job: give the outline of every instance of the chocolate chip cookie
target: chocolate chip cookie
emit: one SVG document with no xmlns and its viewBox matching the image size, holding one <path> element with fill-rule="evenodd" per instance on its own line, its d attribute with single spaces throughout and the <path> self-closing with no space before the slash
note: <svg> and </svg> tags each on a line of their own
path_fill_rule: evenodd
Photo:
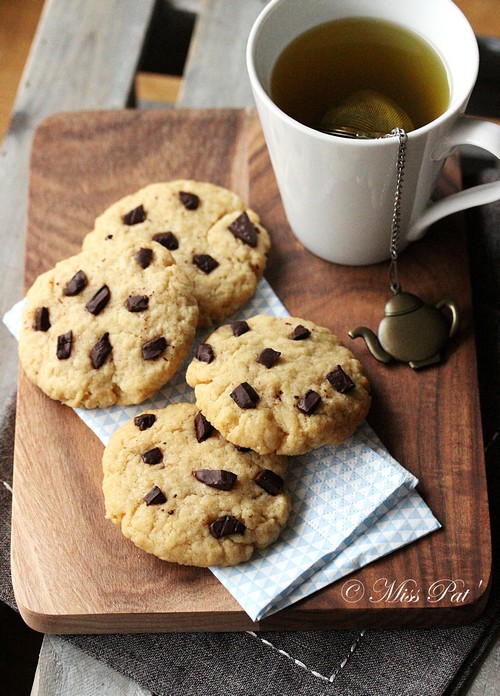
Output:
<svg viewBox="0 0 500 696">
<path fill-rule="evenodd" d="M 209 183 L 190 180 L 178 180 L 151 184 L 113 204 L 96 219 L 94 229 L 84 240 L 84 250 L 101 244 L 113 245 L 116 239 L 134 234 L 145 243 L 165 246 L 191 280 L 200 309 L 199 322 L 201 326 L 210 326 L 231 315 L 253 295 L 258 281 L 263 274 L 270 243 L 269 235 L 260 223 L 259 216 L 247 207 L 239 196 L 225 188 Z"/>
<path fill-rule="evenodd" d="M 103 488 L 107 518 L 121 526 L 122 533 L 142 549 L 167 561 L 196 566 L 234 565 L 249 559 L 255 549 L 263 549 L 275 541 L 286 524 L 290 508 L 290 500 L 283 483 L 287 465 L 285 458 L 274 455 L 260 456 L 250 451 L 243 452 L 225 440 L 202 415 L 194 404 L 182 403 L 141 414 L 118 430 L 112 437 L 103 454 Z"/>
<path fill-rule="evenodd" d="M 232 443 L 265 454 L 272 452 L 288 455 L 301 454 L 325 444 L 336 445 L 349 437 L 368 413 L 370 402 L 369 384 L 360 363 L 329 329 L 299 318 L 259 315 L 247 320 L 221 326 L 196 348 L 195 356 L 187 369 L 186 381 L 195 391 L 197 406 L 207 419 Z"/>
<path fill-rule="evenodd" d="M 197 323 L 198 311 L 191 284 L 184 272 L 176 265 L 169 251 L 160 245 L 148 244 L 140 245 L 124 237 L 112 246 L 84 251 L 60 262 L 52 269 L 38 277 L 27 294 L 19 342 L 20 361 L 27 377 L 52 398 L 74 407 L 90 408 L 139 403 L 151 396 L 177 371 L 192 345 Z"/>
</svg>

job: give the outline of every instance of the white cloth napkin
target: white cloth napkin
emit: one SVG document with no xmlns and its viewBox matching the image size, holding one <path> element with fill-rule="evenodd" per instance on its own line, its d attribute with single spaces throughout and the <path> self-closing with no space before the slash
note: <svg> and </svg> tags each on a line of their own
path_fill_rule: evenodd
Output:
<svg viewBox="0 0 500 696">
<path fill-rule="evenodd" d="M 274 545 L 261 552 L 256 552 L 250 561 L 233 567 L 212 567 L 212 572 L 235 598 L 252 620 L 257 621 L 299 600 L 371 562 L 439 528 L 440 524 L 416 491 L 417 479 L 390 456 L 367 423 L 363 423 L 352 438 L 337 448 L 325 447 L 292 459 L 287 484 L 292 496 L 292 511 L 287 527 Z M 185 381 L 185 370 L 192 356 L 188 356 L 184 368 L 152 398 L 137 406 L 116 406 L 105 409 L 74 409 L 105 445 L 115 430 L 140 412 L 182 401 L 194 401 L 194 394 Z M 247 318 L 260 313 L 286 317 L 288 313 L 265 279 L 261 279 L 253 299 L 230 320 Z M 24 300 L 5 313 L 3 321 L 14 335 L 18 336 Z M 205 337 L 207 330 L 198 334 L 195 345 Z"/>
</svg>

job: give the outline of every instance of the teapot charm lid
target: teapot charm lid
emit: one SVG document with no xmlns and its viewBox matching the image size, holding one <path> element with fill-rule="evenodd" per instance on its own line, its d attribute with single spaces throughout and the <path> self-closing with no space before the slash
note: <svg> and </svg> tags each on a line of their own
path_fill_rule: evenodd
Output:
<svg viewBox="0 0 500 696">
<path fill-rule="evenodd" d="M 441 359 L 441 351 L 449 339 L 456 334 L 459 324 L 459 309 L 452 299 L 443 299 L 434 307 L 426 304 L 418 296 L 401 291 L 397 265 L 400 231 L 402 185 L 405 165 L 407 136 L 405 130 L 397 128 L 392 131 L 390 135 L 397 135 L 399 142 L 397 164 L 397 179 L 391 233 L 389 279 L 393 296 L 386 302 L 384 316 L 379 326 L 378 335 L 366 327 L 358 327 L 348 333 L 351 338 L 361 337 L 365 340 L 369 350 L 376 359 L 386 364 L 394 360 L 408 363 L 412 368 L 417 369 L 438 363 Z M 451 315 L 451 320 L 440 310 L 445 307 Z"/>
<path fill-rule="evenodd" d="M 416 296 L 408 293 L 404 293 L 400 290 L 390 298 L 386 304 L 384 313 L 386 317 L 393 316 L 403 315 L 416 310 L 424 304 L 422 300 Z"/>
</svg>

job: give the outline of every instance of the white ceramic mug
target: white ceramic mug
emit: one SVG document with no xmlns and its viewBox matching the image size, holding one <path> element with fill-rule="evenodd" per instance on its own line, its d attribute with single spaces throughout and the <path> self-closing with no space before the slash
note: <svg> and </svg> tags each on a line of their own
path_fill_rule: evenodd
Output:
<svg viewBox="0 0 500 696">
<path fill-rule="evenodd" d="M 365 265 L 389 259 L 391 228 L 396 181 L 397 138 L 365 140 L 331 136 L 308 127 L 293 119 L 276 106 L 269 94 L 272 69 L 282 50 L 297 36 L 313 26 L 333 20 L 349 17 L 372 17 L 397 23 L 427 39 L 441 57 L 448 71 L 451 95 L 448 108 L 440 117 L 408 134 L 406 162 L 401 205 L 401 250 L 410 242 L 422 237 L 428 226 L 450 213 L 500 199 L 500 182 L 478 186 L 459 192 L 437 202 L 429 202 L 437 178 L 446 158 L 460 145 L 475 145 L 500 157 L 500 126 L 463 115 L 477 77 L 479 57 L 476 39 L 466 18 L 451 0 L 271 0 L 258 17 L 250 33 L 247 48 L 247 67 L 257 108 L 288 222 L 296 236 L 309 251 L 329 261 L 350 265 Z"/>
</svg>

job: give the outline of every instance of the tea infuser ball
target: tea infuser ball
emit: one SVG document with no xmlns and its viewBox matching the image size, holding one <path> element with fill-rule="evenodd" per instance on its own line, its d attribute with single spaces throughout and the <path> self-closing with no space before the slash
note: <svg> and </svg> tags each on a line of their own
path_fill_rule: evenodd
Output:
<svg viewBox="0 0 500 696">
<path fill-rule="evenodd" d="M 406 132 L 414 130 L 414 124 L 404 109 L 397 104 L 390 98 L 375 90 L 365 89 L 354 92 L 339 104 L 331 106 L 324 114 L 320 123 L 320 129 L 327 134 L 351 138 L 363 138 L 367 139 L 383 137 L 398 127 Z"/>
</svg>

